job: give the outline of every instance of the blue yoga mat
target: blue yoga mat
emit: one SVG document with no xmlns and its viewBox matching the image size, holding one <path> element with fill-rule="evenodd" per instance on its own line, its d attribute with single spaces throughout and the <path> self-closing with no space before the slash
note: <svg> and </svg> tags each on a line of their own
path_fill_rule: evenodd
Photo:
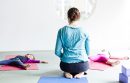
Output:
<svg viewBox="0 0 130 83">
<path fill-rule="evenodd" d="M 78 79 L 74 78 L 70 79 L 68 79 L 64 77 L 41 77 L 39 81 L 37 82 L 40 83 L 88 83 L 88 81 L 86 77 L 85 77 Z"/>
</svg>

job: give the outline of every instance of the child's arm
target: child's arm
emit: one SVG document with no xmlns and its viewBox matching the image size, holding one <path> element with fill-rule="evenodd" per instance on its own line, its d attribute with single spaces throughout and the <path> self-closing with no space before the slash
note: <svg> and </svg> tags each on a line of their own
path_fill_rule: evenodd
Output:
<svg viewBox="0 0 130 83">
<path fill-rule="evenodd" d="M 27 63 L 49 63 L 47 61 L 43 61 L 37 60 L 28 60 Z"/>
<path fill-rule="evenodd" d="M 130 58 L 128 56 L 120 57 L 113 56 L 109 53 L 111 52 L 108 52 L 110 56 L 108 57 L 111 59 L 124 60 L 128 60 Z"/>
<path fill-rule="evenodd" d="M 40 63 L 40 60 L 30 60 L 30 59 L 26 62 L 29 63 Z"/>
<path fill-rule="evenodd" d="M 110 52 L 108 50 L 109 57 L 110 59 L 123 60 L 128 60 L 130 58 L 126 56 L 122 57 L 112 56 Z"/>
<path fill-rule="evenodd" d="M 120 57 L 112 56 L 108 57 L 111 59 L 122 60 L 128 60 L 130 58 L 128 56 Z"/>
<path fill-rule="evenodd" d="M 49 63 L 46 61 L 40 61 L 40 63 Z"/>
<path fill-rule="evenodd" d="M 112 56 L 108 50 L 109 58 L 112 59 L 116 59 L 120 60 L 121 58 L 120 57 Z"/>
</svg>

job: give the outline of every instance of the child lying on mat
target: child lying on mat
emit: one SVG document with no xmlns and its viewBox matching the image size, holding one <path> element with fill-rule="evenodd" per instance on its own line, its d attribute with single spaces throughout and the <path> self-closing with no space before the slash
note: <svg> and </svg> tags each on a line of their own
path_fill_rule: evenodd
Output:
<svg viewBox="0 0 130 83">
<path fill-rule="evenodd" d="M 103 48 L 102 53 L 98 54 L 95 56 L 91 56 L 88 58 L 92 61 L 97 62 L 102 62 L 109 65 L 114 66 L 119 64 L 121 62 L 118 60 L 128 60 L 130 58 L 128 56 L 120 57 L 115 57 L 111 55 L 109 51 L 106 53 L 106 50 L 104 49 Z"/>
<path fill-rule="evenodd" d="M 30 65 L 28 64 L 24 64 L 27 63 L 48 63 L 45 61 L 35 60 L 35 57 L 31 54 L 27 54 L 23 56 L 19 55 L 16 56 L 16 57 L 8 59 L 9 60 L 4 60 L 0 61 L 0 65 L 8 65 L 18 67 L 26 70 L 29 66 L 30 68 Z"/>
</svg>

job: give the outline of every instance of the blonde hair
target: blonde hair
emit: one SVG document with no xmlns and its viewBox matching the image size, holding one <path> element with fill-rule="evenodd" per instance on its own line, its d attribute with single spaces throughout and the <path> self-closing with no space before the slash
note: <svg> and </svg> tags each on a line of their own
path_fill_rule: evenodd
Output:
<svg viewBox="0 0 130 83">
<path fill-rule="evenodd" d="M 35 58 L 33 54 L 26 54 L 25 56 L 28 57 L 30 55 L 34 58 L 32 59 L 35 60 Z"/>
</svg>

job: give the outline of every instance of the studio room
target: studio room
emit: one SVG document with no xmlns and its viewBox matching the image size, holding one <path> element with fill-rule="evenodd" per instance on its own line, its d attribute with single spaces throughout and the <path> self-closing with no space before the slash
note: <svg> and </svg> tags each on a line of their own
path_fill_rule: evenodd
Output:
<svg viewBox="0 0 130 83">
<path fill-rule="evenodd" d="M 125 83 L 129 83 L 130 81 L 129 73 L 130 67 L 130 34 L 130 1 L 128 0 L 0 0 L 0 83 L 62 83 L 66 82 L 71 83 L 121 83 L 119 82 Z M 75 63 L 82 63 L 87 64 L 87 69 L 81 72 L 72 72 L 76 71 L 81 69 L 76 68 L 71 72 L 65 70 L 69 70 L 69 68 L 62 69 L 61 62 L 71 65 Z M 21 61 L 18 63 L 13 62 L 9 64 L 3 64 L 3 61 L 7 63 L 8 62 L 4 60 L 13 61 L 17 61 L 21 60 L 21 55 L 32 61 L 27 61 L 27 63 Z M 73 11 L 69 9 L 77 9 L 77 12 Z M 86 67 L 83 67 L 82 70 Z M 82 72 L 84 73 L 82 76 Z"/>
</svg>

